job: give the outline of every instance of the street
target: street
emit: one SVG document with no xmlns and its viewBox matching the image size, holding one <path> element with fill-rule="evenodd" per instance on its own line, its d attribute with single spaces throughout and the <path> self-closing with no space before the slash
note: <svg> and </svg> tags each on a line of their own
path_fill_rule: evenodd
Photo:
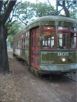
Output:
<svg viewBox="0 0 77 102">
<path fill-rule="evenodd" d="M 77 102 L 77 82 L 69 79 L 68 78 L 63 76 L 63 77 L 58 76 L 58 77 L 53 78 L 51 75 L 51 77 L 45 76 L 41 77 L 43 78 L 37 77 L 30 72 L 27 67 L 28 67 L 28 66 L 20 61 L 18 61 L 14 58 L 12 56 L 10 57 L 9 58 L 10 73 L 8 74 L 0 74 L 0 102 Z"/>
</svg>

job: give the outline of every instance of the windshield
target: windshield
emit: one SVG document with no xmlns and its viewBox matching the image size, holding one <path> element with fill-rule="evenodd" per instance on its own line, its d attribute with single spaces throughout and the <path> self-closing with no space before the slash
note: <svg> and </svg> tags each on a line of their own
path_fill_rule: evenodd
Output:
<svg viewBox="0 0 77 102">
<path fill-rule="evenodd" d="M 54 28 L 50 27 L 45 27 L 43 32 L 42 33 L 40 37 L 41 41 L 41 48 L 53 48 L 54 46 L 54 42 L 55 36 L 54 38 L 55 33 L 54 32 Z"/>
<path fill-rule="evenodd" d="M 72 49 L 70 48 L 75 49 L 77 45 L 77 35 L 76 30 L 75 32 L 72 28 L 72 30 L 67 28 L 68 27 L 57 27 L 59 28 L 55 30 L 55 28 L 50 26 L 47 26 L 46 28 L 45 26 L 41 33 L 40 40 L 41 48 L 48 48 L 52 49 L 56 48 L 63 49 L 68 49 L 68 48 Z"/>
</svg>

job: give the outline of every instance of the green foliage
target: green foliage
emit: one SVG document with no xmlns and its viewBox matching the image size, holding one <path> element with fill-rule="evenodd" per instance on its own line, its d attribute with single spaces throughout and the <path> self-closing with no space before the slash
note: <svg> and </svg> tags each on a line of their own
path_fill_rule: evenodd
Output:
<svg viewBox="0 0 77 102">
<path fill-rule="evenodd" d="M 28 24 L 26 23 L 30 22 L 28 21 L 34 17 L 39 17 L 44 16 L 53 15 L 51 14 L 55 11 L 53 7 L 52 6 L 45 3 L 36 3 L 38 4 L 27 2 L 28 1 L 21 3 L 20 3 L 17 5 L 16 6 L 14 10 L 14 14 L 16 18 L 26 25 Z"/>
<path fill-rule="evenodd" d="M 21 30 L 23 26 L 19 26 L 21 25 L 19 22 L 15 21 L 14 22 L 10 22 L 6 24 L 7 28 L 8 37 L 8 41 L 11 45 L 12 47 L 13 42 L 13 38 L 15 34 L 17 34 L 20 30 L 21 32 Z"/>
<path fill-rule="evenodd" d="M 51 6 L 45 3 L 40 3 L 36 4 L 36 16 L 40 17 L 43 16 L 48 16 L 53 14 L 54 11 L 55 13 L 54 7 Z"/>
<path fill-rule="evenodd" d="M 14 16 L 15 16 L 17 20 L 22 21 L 20 22 L 25 24 L 26 26 L 28 22 L 33 16 L 34 14 L 34 11 L 31 3 L 26 1 L 27 2 L 22 3 L 18 3 L 14 9 Z"/>
<path fill-rule="evenodd" d="M 70 12 L 70 17 L 76 19 L 77 19 L 77 12 L 76 14 L 77 11 L 73 12 Z"/>
<path fill-rule="evenodd" d="M 13 45 L 13 38 L 14 36 L 13 35 L 9 35 L 8 38 L 8 43 L 9 41 L 11 48 Z"/>
<path fill-rule="evenodd" d="M 6 24 L 7 27 L 8 35 L 15 35 L 19 30 L 20 32 L 20 27 L 21 29 L 20 25 L 22 25 L 16 21 L 12 22 L 10 22 Z"/>
</svg>

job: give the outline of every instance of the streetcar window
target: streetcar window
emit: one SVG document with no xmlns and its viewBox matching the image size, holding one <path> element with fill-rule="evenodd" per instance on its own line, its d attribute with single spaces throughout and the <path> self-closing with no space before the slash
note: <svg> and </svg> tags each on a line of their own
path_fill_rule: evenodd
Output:
<svg viewBox="0 0 77 102">
<path fill-rule="evenodd" d="M 24 50 L 25 46 L 25 38 L 23 38 L 22 41 L 22 47 Z"/>
<path fill-rule="evenodd" d="M 48 36 L 43 36 L 41 39 L 41 47 L 46 47 L 53 48 L 54 46 L 54 36 L 50 36 L 52 35 Z"/>
<path fill-rule="evenodd" d="M 58 36 L 58 48 L 64 48 L 62 49 L 66 48 L 67 44 L 67 38 L 66 34 L 59 33 Z"/>
<path fill-rule="evenodd" d="M 60 34 L 58 36 L 58 46 L 61 47 L 62 47 L 63 43 L 63 36 L 64 35 Z"/>
<path fill-rule="evenodd" d="M 16 46 L 18 48 L 20 48 L 20 41 L 17 41 Z"/>
<path fill-rule="evenodd" d="M 58 23 L 58 27 L 62 27 L 71 28 L 75 25 L 73 23 L 64 21 L 59 21 Z"/>
<path fill-rule="evenodd" d="M 70 38 L 71 49 L 72 48 L 76 48 L 76 33 L 71 33 Z"/>
<path fill-rule="evenodd" d="M 53 48 L 54 46 L 54 37 L 55 33 L 54 32 L 55 30 L 53 26 L 48 25 L 46 26 L 42 26 L 41 30 L 42 28 L 42 32 L 40 33 L 42 33 L 40 37 L 40 41 L 42 49 L 43 48 Z"/>
<path fill-rule="evenodd" d="M 51 48 L 54 47 L 54 36 L 52 36 L 51 39 Z"/>
</svg>

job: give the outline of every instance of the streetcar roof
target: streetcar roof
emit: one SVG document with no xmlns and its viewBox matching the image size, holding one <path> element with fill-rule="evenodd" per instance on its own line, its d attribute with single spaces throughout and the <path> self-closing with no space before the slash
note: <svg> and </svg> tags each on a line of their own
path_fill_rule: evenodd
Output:
<svg viewBox="0 0 77 102">
<path fill-rule="evenodd" d="M 33 27 L 40 26 L 38 25 L 44 25 L 46 23 L 43 24 L 43 21 L 55 21 L 55 22 L 59 21 L 63 21 L 77 24 L 77 23 L 76 19 L 68 18 L 70 17 L 57 16 L 42 16 L 44 17 L 40 17 L 38 18 L 34 21 L 29 24 L 26 28 L 27 29 L 31 29 Z M 42 23 L 41 24 L 41 22 L 42 22 Z"/>
<path fill-rule="evenodd" d="M 45 20 L 48 21 L 62 21 L 73 22 L 77 23 L 76 19 L 68 18 L 70 17 L 58 16 L 42 16 L 44 17 L 40 17 L 34 21 L 32 22 L 45 21 Z"/>
<path fill-rule="evenodd" d="M 77 24 L 77 22 L 76 19 L 73 19 L 68 17 L 63 17 L 63 16 L 43 16 L 43 17 L 38 17 L 37 19 L 33 21 L 32 22 L 26 26 L 26 28 L 22 31 L 19 32 L 20 34 L 21 32 L 24 33 L 26 31 L 33 28 L 41 25 L 46 25 L 46 23 L 45 22 L 50 22 L 51 21 L 57 22 L 57 21 L 64 21 L 64 22 L 74 23 L 74 24 Z M 46 21 L 44 22 L 44 21 Z M 44 23 L 43 22 L 44 22 Z"/>
</svg>

